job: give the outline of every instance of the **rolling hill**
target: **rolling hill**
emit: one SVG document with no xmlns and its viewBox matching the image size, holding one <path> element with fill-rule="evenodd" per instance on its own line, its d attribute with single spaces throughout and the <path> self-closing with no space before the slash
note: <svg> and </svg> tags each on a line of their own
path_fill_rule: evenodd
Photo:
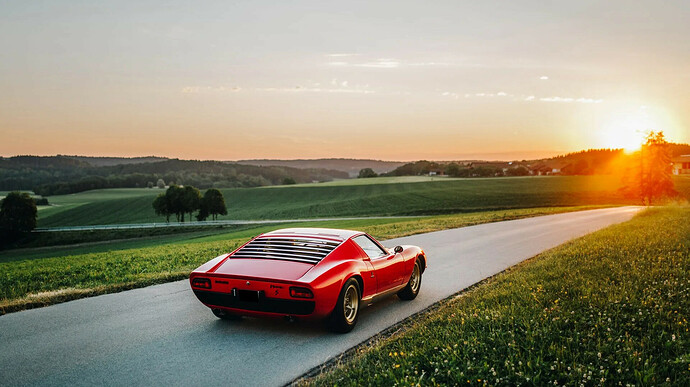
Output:
<svg viewBox="0 0 690 387">
<path fill-rule="evenodd" d="M 406 163 L 403 162 L 366 159 L 324 158 L 326 159 L 306 159 L 288 160 L 266 159 L 238 160 L 237 163 L 250 165 L 271 166 L 283 166 L 297 168 L 322 168 L 341 171 L 348 173 L 350 177 L 356 177 L 361 169 L 366 168 L 372 168 L 375 172 L 380 174 L 388 172 Z"/>
</svg>

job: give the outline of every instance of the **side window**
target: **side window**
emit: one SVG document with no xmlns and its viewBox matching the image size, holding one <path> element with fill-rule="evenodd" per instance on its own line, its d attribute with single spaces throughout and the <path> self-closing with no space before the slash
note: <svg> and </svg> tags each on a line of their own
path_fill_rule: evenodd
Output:
<svg viewBox="0 0 690 387">
<path fill-rule="evenodd" d="M 377 258 L 388 254 L 383 250 L 375 243 L 366 236 L 365 235 L 361 235 L 354 238 L 353 237 L 353 241 L 371 258 Z"/>
</svg>

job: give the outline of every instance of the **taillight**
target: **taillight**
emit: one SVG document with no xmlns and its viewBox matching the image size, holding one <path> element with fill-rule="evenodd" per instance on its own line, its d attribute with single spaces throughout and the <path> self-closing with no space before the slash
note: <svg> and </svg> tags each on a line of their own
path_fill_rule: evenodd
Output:
<svg viewBox="0 0 690 387">
<path fill-rule="evenodd" d="M 210 279 L 206 278 L 194 278 L 192 281 L 192 286 L 201 288 L 210 289 L 211 289 L 211 283 Z"/>
<path fill-rule="evenodd" d="M 289 289 L 290 295 L 291 297 L 298 298 L 305 298 L 309 299 L 313 298 L 313 294 L 311 290 L 307 288 L 301 287 L 290 287 Z"/>
</svg>

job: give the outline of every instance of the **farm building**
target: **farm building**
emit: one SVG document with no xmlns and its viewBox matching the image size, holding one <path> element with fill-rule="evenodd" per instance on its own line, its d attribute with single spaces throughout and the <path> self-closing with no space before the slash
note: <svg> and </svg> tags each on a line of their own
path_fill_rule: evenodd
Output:
<svg viewBox="0 0 690 387">
<path fill-rule="evenodd" d="M 673 165 L 673 175 L 690 175 L 690 155 L 683 155 L 672 159 Z"/>
</svg>

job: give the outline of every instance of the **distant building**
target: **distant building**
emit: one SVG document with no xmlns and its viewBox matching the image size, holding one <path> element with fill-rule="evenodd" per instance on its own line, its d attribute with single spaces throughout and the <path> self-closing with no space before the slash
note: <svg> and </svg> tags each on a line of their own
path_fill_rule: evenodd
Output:
<svg viewBox="0 0 690 387">
<path fill-rule="evenodd" d="M 683 155 L 672 159 L 673 165 L 672 170 L 674 175 L 690 175 L 690 155 Z"/>
<path fill-rule="evenodd" d="M 528 168 L 530 172 L 531 175 L 547 175 L 552 173 L 552 168 L 551 168 L 544 163 L 543 162 L 539 162 L 537 163 L 529 166 Z"/>
<path fill-rule="evenodd" d="M 528 166 L 529 171 L 530 169 L 530 174 L 535 175 L 559 175 L 569 168 L 571 168 L 571 164 L 567 162 L 558 161 L 552 160 L 548 160 L 544 162 L 539 162 L 535 164 Z"/>
<path fill-rule="evenodd" d="M 552 169 L 551 174 L 562 174 L 567 168 L 571 167 L 571 164 L 567 162 L 559 162 L 552 165 L 551 164 Z"/>
</svg>

